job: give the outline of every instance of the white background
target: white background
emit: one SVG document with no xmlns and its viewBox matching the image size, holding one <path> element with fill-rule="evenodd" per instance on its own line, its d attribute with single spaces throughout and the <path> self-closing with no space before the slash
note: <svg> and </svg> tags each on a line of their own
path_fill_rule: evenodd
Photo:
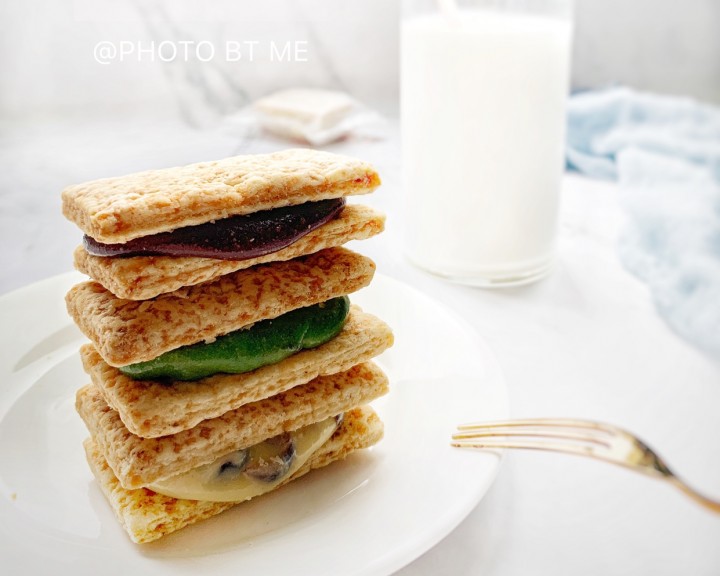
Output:
<svg viewBox="0 0 720 576">
<path fill-rule="evenodd" d="M 275 89 L 298 84 L 341 88 L 384 112 L 396 110 L 398 89 L 398 38 L 399 0 L 194 0 L 1 0 L 0 5 L 0 71 L 2 75 L 0 117 L 13 119 L 63 114 L 86 115 L 94 112 L 132 115 L 140 112 L 177 113 L 197 124 Z M 720 102 L 720 1 L 706 0 L 577 0 L 573 84 L 579 88 L 621 83 L 648 90 L 691 95 L 704 100 Z M 143 40 L 211 40 L 306 40 L 309 44 L 309 62 L 296 65 L 215 62 L 206 66 L 127 62 L 104 66 L 93 61 L 93 47 L 98 41 Z"/>
</svg>

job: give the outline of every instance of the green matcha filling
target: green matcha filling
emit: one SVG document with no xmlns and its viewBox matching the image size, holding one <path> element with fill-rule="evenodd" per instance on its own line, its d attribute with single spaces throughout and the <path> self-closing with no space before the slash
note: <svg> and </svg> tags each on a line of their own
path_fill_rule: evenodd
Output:
<svg viewBox="0 0 720 576">
<path fill-rule="evenodd" d="M 135 379 L 150 379 L 195 380 L 219 373 L 243 373 L 278 362 L 303 349 L 314 348 L 332 339 L 341 331 L 349 311 L 350 302 L 346 295 L 315 305 L 291 311 L 274 319 L 261 321 L 246 329 L 242 329 L 219 337 L 211 343 L 202 342 L 170 351 L 150 361 L 133 364 L 119 368 L 121 372 Z"/>
</svg>

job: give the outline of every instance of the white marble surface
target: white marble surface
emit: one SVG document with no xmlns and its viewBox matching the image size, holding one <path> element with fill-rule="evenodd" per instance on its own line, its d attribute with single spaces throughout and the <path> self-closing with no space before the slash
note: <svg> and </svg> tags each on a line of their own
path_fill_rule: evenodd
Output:
<svg viewBox="0 0 720 576">
<path fill-rule="evenodd" d="M 610 421 L 635 430 L 697 486 L 720 497 L 720 418 L 720 366 L 679 340 L 658 318 L 644 286 L 622 269 L 616 256 L 615 238 L 622 221 L 614 186 L 569 175 L 565 180 L 558 262 L 553 275 L 536 286 L 493 292 L 446 284 L 411 267 L 402 257 L 402 214 L 399 208 L 399 146 L 395 124 L 391 122 L 388 140 L 350 140 L 328 148 L 371 160 L 384 177 L 384 186 L 369 201 L 388 212 L 388 232 L 361 245 L 384 273 L 414 285 L 463 315 L 491 345 L 505 370 L 514 416 L 578 416 Z M 642 574 L 710 576 L 720 574 L 720 518 L 702 510 L 671 487 L 618 468 L 578 458 L 525 452 L 508 454 L 496 482 L 481 503 L 448 538 L 400 572 L 404 575 L 464 574 L 497 576 Z M 239 134 L 222 125 L 202 133 L 179 125 L 138 120 L 132 123 L 44 124 L 33 128 L 5 125 L 0 140 L 0 243 L 3 261 L 0 293 L 71 268 L 70 254 L 81 234 L 59 214 L 59 191 L 64 185 L 85 179 L 248 152 L 256 152 L 285 147 L 286 143 L 251 133 Z"/>
</svg>

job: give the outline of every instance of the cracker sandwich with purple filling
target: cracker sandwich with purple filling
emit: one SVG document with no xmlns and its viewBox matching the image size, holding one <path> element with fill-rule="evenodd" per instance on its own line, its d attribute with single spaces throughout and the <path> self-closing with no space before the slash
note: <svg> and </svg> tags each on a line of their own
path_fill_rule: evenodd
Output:
<svg viewBox="0 0 720 576">
<path fill-rule="evenodd" d="M 381 183 L 377 172 L 367 163 L 339 155 L 307 149 L 295 149 L 272 154 L 240 156 L 176 168 L 149 171 L 121 177 L 103 179 L 68 187 L 62 193 L 62 213 L 84 232 L 83 244 L 74 253 L 76 267 L 122 299 L 144 300 L 186 286 L 194 285 L 261 263 L 287 260 L 376 235 L 384 229 L 384 216 L 372 208 L 359 205 L 345 205 L 344 197 L 372 192 Z"/>
</svg>

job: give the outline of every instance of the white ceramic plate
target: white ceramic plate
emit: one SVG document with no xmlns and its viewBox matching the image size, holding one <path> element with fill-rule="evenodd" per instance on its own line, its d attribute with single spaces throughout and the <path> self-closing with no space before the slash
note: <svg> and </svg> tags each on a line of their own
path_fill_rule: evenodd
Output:
<svg viewBox="0 0 720 576">
<path fill-rule="evenodd" d="M 241 574 L 385 575 L 403 567 L 446 536 L 477 504 L 494 479 L 499 462 L 495 455 L 451 449 L 448 438 L 457 423 L 478 419 L 497 419 L 507 417 L 507 398 L 501 373 L 491 352 L 465 323 L 428 297 L 397 281 L 378 275 L 371 286 L 353 297 L 353 301 L 386 320 L 394 329 L 397 344 L 378 360 L 391 379 L 391 393 L 374 403 L 386 425 L 386 437 L 377 447 L 303 478 L 277 491 L 148 545 L 133 545 L 114 517 L 87 466 L 81 444 L 87 432 L 74 410 L 74 391 L 87 381 L 76 352 L 83 339 L 66 315 L 63 300 L 65 291 L 82 277 L 71 272 L 0 297 L 0 556 L 3 573 L 94 575 L 116 573 L 130 575 Z"/>
</svg>

